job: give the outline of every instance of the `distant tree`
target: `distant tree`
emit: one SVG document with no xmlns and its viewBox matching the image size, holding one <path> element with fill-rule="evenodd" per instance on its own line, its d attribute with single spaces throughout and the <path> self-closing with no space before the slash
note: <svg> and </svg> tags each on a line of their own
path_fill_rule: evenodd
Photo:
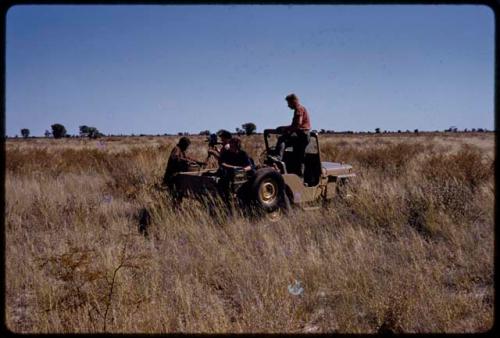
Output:
<svg viewBox="0 0 500 338">
<path fill-rule="evenodd" d="M 471 130 L 472 132 L 476 132 L 476 128 L 472 128 Z"/>
<path fill-rule="evenodd" d="M 326 130 L 324 129 L 320 129 L 319 134 L 325 134 L 326 132 Z"/>
<path fill-rule="evenodd" d="M 399 133 L 401 133 L 401 130 L 396 131 Z"/>
<path fill-rule="evenodd" d="M 177 136 L 178 134 L 178 136 L 182 136 L 185 134 L 182 132 L 178 132 Z"/>
<path fill-rule="evenodd" d="M 380 132 L 380 128 L 375 128 L 375 133 L 379 134 Z"/>
<path fill-rule="evenodd" d="M 256 133 L 255 132 L 257 128 L 255 124 L 251 122 L 247 122 L 249 123 L 242 124 L 242 129 L 245 131 L 246 135 L 252 135 L 250 134 Z"/>
<path fill-rule="evenodd" d="M 89 127 L 89 131 L 88 136 L 90 138 L 95 138 L 93 139 L 103 136 L 103 135 L 97 128 L 93 127 Z"/>
<path fill-rule="evenodd" d="M 483 128 L 479 128 L 478 127 L 477 132 L 484 132 L 484 129 Z"/>
<path fill-rule="evenodd" d="M 207 136 L 210 135 L 210 131 L 208 130 L 202 130 L 204 131 L 200 131 L 199 135 L 203 135 Z"/>
<path fill-rule="evenodd" d="M 51 126 L 52 130 L 52 134 L 54 138 L 58 139 L 66 136 L 66 131 L 65 127 L 61 124 L 56 123 Z"/>
<path fill-rule="evenodd" d="M 30 133 L 30 130 L 26 128 L 22 128 L 24 129 L 21 129 L 21 134 L 23 137 L 24 138 L 28 138 Z"/>
<path fill-rule="evenodd" d="M 418 129 L 414 129 L 414 133 L 417 133 L 418 135 L 419 131 Z"/>
<path fill-rule="evenodd" d="M 47 139 L 49 136 L 50 138 L 51 134 L 49 130 L 45 130 L 45 133 L 44 134 Z"/>
<path fill-rule="evenodd" d="M 84 125 L 81 125 L 83 126 L 79 126 L 79 134 L 81 137 L 85 137 L 94 138 L 94 139 L 98 137 L 103 136 L 103 134 L 99 132 L 97 128 L 95 127 L 88 126 Z"/>
<path fill-rule="evenodd" d="M 88 137 L 89 131 L 89 127 L 85 125 L 81 125 L 83 126 L 79 126 L 79 135 L 82 137 Z"/>
</svg>

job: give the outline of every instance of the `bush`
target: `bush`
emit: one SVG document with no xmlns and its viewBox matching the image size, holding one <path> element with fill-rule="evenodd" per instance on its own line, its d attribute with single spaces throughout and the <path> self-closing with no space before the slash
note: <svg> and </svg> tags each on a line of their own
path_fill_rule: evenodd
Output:
<svg viewBox="0 0 500 338">
<path fill-rule="evenodd" d="M 95 138 L 103 136 L 103 134 L 99 132 L 97 128 L 95 127 L 91 127 L 84 125 L 83 125 L 79 127 L 80 132 L 80 136 L 83 137 Z"/>
<path fill-rule="evenodd" d="M 249 122 L 249 123 L 242 124 L 242 127 L 246 134 L 246 135 L 250 135 L 254 133 L 255 133 L 256 129 L 256 125 L 253 123 Z"/>
<path fill-rule="evenodd" d="M 51 126 L 52 130 L 52 133 L 53 137 L 57 139 L 62 138 L 66 136 L 66 131 L 65 127 L 61 124 L 56 123 Z"/>
</svg>

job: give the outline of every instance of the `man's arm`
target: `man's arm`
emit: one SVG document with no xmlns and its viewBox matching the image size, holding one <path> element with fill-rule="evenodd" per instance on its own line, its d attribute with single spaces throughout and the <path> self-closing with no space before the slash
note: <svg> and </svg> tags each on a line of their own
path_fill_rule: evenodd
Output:
<svg viewBox="0 0 500 338">
<path fill-rule="evenodd" d="M 189 157 L 183 152 L 176 148 L 172 154 L 171 157 L 179 161 L 181 161 L 185 162 L 189 164 L 198 164 L 200 165 L 205 163 Z"/>
<path fill-rule="evenodd" d="M 242 156 L 237 159 L 233 159 L 240 165 L 235 165 L 227 163 L 228 158 L 224 157 L 221 157 L 221 160 L 220 165 L 226 168 L 233 169 L 242 169 L 246 171 L 252 170 L 251 161 L 247 153 L 243 151 L 242 151 L 236 156 Z"/>
<path fill-rule="evenodd" d="M 252 170 L 251 165 L 244 166 L 240 166 L 232 165 L 225 163 L 221 163 L 222 166 L 226 168 L 233 169 L 242 169 L 246 171 Z"/>
<path fill-rule="evenodd" d="M 213 148 L 209 148 L 208 151 L 208 155 L 211 156 L 209 155 L 213 156 L 218 159 L 220 158 L 220 151 L 214 146 Z"/>
<path fill-rule="evenodd" d="M 296 109 L 298 110 L 295 110 L 291 125 L 287 128 L 287 131 L 290 133 L 299 130 L 303 120 L 303 113 L 300 109 Z"/>
</svg>

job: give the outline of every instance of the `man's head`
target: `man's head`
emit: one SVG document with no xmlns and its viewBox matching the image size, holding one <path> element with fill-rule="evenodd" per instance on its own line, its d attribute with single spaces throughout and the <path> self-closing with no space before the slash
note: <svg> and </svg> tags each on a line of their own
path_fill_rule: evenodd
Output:
<svg viewBox="0 0 500 338">
<path fill-rule="evenodd" d="M 185 151 L 187 149 L 191 142 L 190 142 L 189 138 L 185 137 L 181 137 L 177 144 L 182 151 Z"/>
<path fill-rule="evenodd" d="M 232 135 L 229 131 L 225 130 L 221 130 L 220 132 L 219 130 L 219 136 L 221 140 L 221 141 L 224 145 L 227 144 L 232 137 Z"/>
<path fill-rule="evenodd" d="M 241 149 L 241 141 L 238 137 L 234 137 L 229 140 L 229 151 L 233 152 L 235 153 L 240 151 Z"/>
<path fill-rule="evenodd" d="M 287 102 L 289 108 L 292 109 L 296 109 L 299 103 L 299 100 L 297 96 L 293 93 L 290 94 L 285 97 L 285 98 Z"/>
</svg>

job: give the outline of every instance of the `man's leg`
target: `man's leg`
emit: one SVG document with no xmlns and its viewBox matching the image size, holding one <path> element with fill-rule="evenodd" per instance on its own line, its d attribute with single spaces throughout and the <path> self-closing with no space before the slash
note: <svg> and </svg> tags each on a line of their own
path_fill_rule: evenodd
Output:
<svg viewBox="0 0 500 338">
<path fill-rule="evenodd" d="M 276 157 L 280 160 L 282 160 L 284 153 L 285 147 L 286 147 L 285 143 L 286 139 L 285 135 L 280 135 L 277 140 L 277 142 L 275 148 L 275 153 Z"/>
<path fill-rule="evenodd" d="M 230 201 L 231 197 L 230 185 L 231 181 L 231 174 L 229 170 L 228 169 L 224 169 L 220 171 L 220 179 L 218 183 L 217 188 L 222 199 L 228 211 L 231 212 L 231 205 Z"/>
<path fill-rule="evenodd" d="M 289 146 L 292 141 L 292 137 L 289 135 L 280 135 L 277 141 L 276 148 L 276 154 L 280 161 L 282 161 L 284 157 L 284 153 L 287 146 Z"/>
<path fill-rule="evenodd" d="M 300 169 L 299 175 L 303 177 L 304 176 L 305 166 L 305 150 L 309 142 L 309 135 L 308 131 L 307 133 L 300 132 L 298 135 L 296 144 L 297 152 L 297 158 L 299 162 L 299 171 Z"/>
</svg>

